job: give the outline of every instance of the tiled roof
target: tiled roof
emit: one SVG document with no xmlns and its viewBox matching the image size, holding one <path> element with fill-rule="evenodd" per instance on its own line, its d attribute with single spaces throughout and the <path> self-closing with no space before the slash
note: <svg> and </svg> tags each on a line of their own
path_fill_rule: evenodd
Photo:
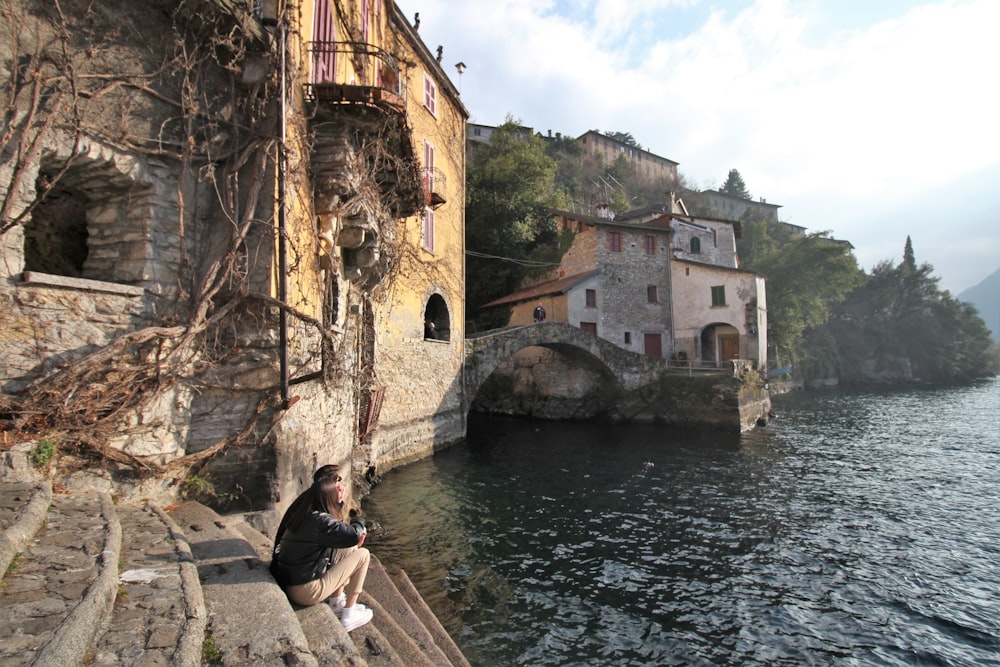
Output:
<svg viewBox="0 0 1000 667">
<path fill-rule="evenodd" d="M 481 308 L 491 307 L 506 304 L 527 301 L 544 296 L 564 293 L 582 281 L 596 274 L 598 269 L 561 278 L 531 286 L 485 304 Z"/>
</svg>

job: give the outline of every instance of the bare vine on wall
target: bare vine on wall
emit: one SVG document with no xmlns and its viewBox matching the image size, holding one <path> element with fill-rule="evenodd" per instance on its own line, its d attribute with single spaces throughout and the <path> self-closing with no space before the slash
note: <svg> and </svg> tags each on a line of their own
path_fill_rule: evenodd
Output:
<svg viewBox="0 0 1000 667">
<path fill-rule="evenodd" d="M 261 227 L 273 224 L 265 188 L 275 167 L 277 59 L 265 40 L 240 28 L 237 18 L 212 4 L 187 0 L 155 3 L 168 14 L 144 6 L 112 8 L 82 0 L 39 1 L 1 0 L 0 14 L 6 27 L 0 29 L 11 70 L 3 88 L 4 125 L 0 135 L 0 162 L 7 196 L 0 205 L 0 235 L 32 223 L 32 212 L 67 172 L 82 143 L 94 138 L 120 151 L 164 164 L 176 178 L 176 235 L 181 241 L 175 300 L 163 307 L 156 321 L 129 332 L 40 376 L 16 394 L 0 394 L 0 419 L 7 442 L 45 436 L 80 455 L 112 461 L 140 474 L 184 477 L 203 462 L 235 446 L 266 438 L 276 418 L 276 392 L 265 392 L 243 428 L 202 451 L 167 462 L 133 455 L 107 445 L 140 411 L 170 387 L 192 382 L 194 373 L 220 356 L 210 348 L 237 315 L 260 311 L 257 327 L 271 327 L 275 310 L 282 309 L 333 344 L 338 339 L 331 327 L 252 287 L 247 246 Z M 32 191 L 45 148 L 57 142 L 69 145 L 68 158 L 27 201 L 18 200 L 20 193 Z M 251 85 L 241 81 L 244 63 L 253 58 L 270 58 L 274 75 Z M 196 236 L 223 231 L 211 254 L 193 251 Z M 142 52 L 143 62 L 122 56 Z"/>
</svg>

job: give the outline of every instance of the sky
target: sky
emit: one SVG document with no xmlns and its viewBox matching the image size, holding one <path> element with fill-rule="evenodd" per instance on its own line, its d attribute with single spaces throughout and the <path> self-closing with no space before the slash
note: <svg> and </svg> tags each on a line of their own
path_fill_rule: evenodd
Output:
<svg viewBox="0 0 1000 667">
<path fill-rule="evenodd" d="M 882 260 L 901 261 L 907 235 L 911 236 L 917 261 L 931 263 L 942 287 L 956 295 L 1000 269 L 1000 37 L 1000 0 L 396 0 L 410 21 L 420 12 L 419 34 L 432 53 L 444 46 L 442 65 L 458 88 L 473 123 L 499 125 L 509 116 L 538 132 L 578 136 L 589 130 L 630 133 L 645 150 L 675 161 L 690 187 L 718 189 L 735 167 L 753 196 L 780 205 L 779 219 L 852 242 L 859 264 L 867 271 Z M 454 65 L 461 61 L 467 68 L 461 76 Z"/>
</svg>

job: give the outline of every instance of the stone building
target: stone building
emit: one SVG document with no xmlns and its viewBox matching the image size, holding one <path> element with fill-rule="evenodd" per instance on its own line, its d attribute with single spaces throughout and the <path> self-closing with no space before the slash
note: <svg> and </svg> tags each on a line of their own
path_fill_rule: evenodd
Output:
<svg viewBox="0 0 1000 667">
<path fill-rule="evenodd" d="M 577 138 L 586 152 L 592 155 L 600 156 L 605 164 L 612 164 L 620 157 L 625 159 L 633 168 L 636 175 L 650 182 L 674 184 L 678 179 L 677 167 L 679 163 L 604 135 L 596 131 L 592 130 L 581 135 Z"/>
<path fill-rule="evenodd" d="M 8 123 L 0 137 L 0 422 L 6 440 L 48 439 L 87 472 L 68 476 L 66 482 L 111 485 L 119 492 L 166 498 L 194 488 L 259 509 L 270 500 L 282 506 L 306 483 L 317 463 L 336 462 L 357 475 L 433 451 L 465 433 L 454 376 L 462 358 L 464 150 L 466 113 L 443 71 L 392 2 L 312 0 L 242 4 L 221 0 L 152 0 L 146 3 L 26 0 L 9 5 L 0 32 Z M 425 322 L 444 333 L 427 340 Z"/>
<path fill-rule="evenodd" d="M 559 269 L 511 294 L 483 306 L 511 308 L 510 326 L 531 325 L 537 307 L 545 308 L 546 319 L 570 323 L 630 351 L 671 359 L 680 365 L 719 367 L 734 359 L 750 360 L 762 366 L 766 360 L 766 296 L 763 276 L 739 269 L 735 244 L 739 223 L 650 210 L 610 219 L 559 211 L 554 214 L 561 230 L 574 232 L 573 243 L 562 259 Z"/>
<path fill-rule="evenodd" d="M 723 218 L 733 220 L 745 220 L 749 219 L 760 220 L 774 224 L 778 223 L 778 210 L 782 206 L 768 203 L 763 197 L 758 201 L 730 195 L 716 190 L 704 190 L 700 191 L 690 191 L 685 194 L 685 200 L 690 209 L 711 217 Z"/>
</svg>

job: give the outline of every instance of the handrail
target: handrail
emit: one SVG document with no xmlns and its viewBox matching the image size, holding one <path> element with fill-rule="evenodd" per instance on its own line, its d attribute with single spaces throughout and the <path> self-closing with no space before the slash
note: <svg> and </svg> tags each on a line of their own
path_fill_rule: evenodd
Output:
<svg viewBox="0 0 1000 667">
<path fill-rule="evenodd" d="M 317 90 L 329 86 L 342 86 L 377 89 L 389 92 L 402 98 L 404 89 L 400 68 L 391 54 L 383 49 L 372 44 L 360 42 L 338 42 L 322 41 L 307 43 L 310 64 L 309 81 L 307 88 L 311 97 L 317 97 Z"/>
</svg>

